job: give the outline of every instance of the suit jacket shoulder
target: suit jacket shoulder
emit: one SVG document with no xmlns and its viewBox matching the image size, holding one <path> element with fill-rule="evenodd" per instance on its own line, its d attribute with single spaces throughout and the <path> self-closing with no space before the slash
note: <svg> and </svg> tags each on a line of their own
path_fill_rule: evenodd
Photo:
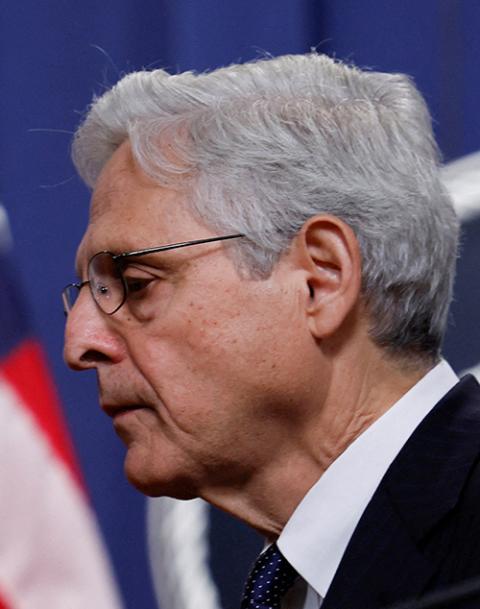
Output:
<svg viewBox="0 0 480 609">
<path fill-rule="evenodd" d="M 413 598 L 462 580 L 480 574 L 480 545 L 477 538 L 480 533 L 480 387 L 473 377 L 467 376 L 458 383 L 435 407 L 416 429 L 391 465 L 366 509 L 349 543 L 321 609 L 377 609 L 404 599 Z"/>
</svg>

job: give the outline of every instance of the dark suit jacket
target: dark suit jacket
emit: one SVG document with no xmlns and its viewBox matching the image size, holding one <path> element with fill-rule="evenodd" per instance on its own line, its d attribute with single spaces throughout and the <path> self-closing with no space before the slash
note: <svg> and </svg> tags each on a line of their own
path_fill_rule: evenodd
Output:
<svg viewBox="0 0 480 609">
<path fill-rule="evenodd" d="M 418 598 L 427 593 L 480 575 L 480 388 L 473 376 L 466 376 L 439 402 L 414 432 L 391 465 L 366 509 L 351 539 L 322 605 L 322 609 L 380 609 L 404 600 Z"/>
<path fill-rule="evenodd" d="M 467 580 L 458 584 L 433 592 L 427 594 L 419 599 L 398 603 L 388 609 L 479 609 L 480 605 L 480 579 L 476 578 Z"/>
</svg>

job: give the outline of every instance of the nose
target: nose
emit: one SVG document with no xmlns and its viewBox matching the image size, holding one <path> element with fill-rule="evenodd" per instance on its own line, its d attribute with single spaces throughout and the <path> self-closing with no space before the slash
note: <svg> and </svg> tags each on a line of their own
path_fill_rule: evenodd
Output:
<svg viewBox="0 0 480 609">
<path fill-rule="evenodd" d="M 67 317 L 65 332 L 64 357 L 65 361 L 69 367 L 75 370 L 84 370 L 98 367 L 102 363 L 117 363 L 123 359 L 125 349 L 123 341 L 119 335 L 114 329 L 112 321 L 107 315 L 103 314 L 95 304 L 87 289 L 82 291 Z"/>
</svg>

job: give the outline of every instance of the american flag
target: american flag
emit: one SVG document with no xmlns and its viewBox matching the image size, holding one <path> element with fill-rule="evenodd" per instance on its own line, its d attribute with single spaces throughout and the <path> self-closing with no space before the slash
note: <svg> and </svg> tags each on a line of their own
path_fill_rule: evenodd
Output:
<svg viewBox="0 0 480 609">
<path fill-rule="evenodd" d="M 113 575 L 85 489 L 53 383 L 49 374 L 42 349 L 28 323 L 28 319 L 9 257 L 9 232 L 5 211 L 0 206 L 0 609 L 120 609 L 122 605 Z"/>
</svg>

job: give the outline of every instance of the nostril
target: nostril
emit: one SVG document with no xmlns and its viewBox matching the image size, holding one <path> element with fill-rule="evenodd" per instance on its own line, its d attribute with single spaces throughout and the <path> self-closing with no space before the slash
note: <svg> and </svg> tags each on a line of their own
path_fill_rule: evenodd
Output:
<svg viewBox="0 0 480 609">
<path fill-rule="evenodd" d="M 109 360 L 109 357 L 105 354 L 101 352 L 96 350 L 90 349 L 85 352 L 80 358 L 80 361 L 84 363 L 89 364 L 100 362 L 104 362 Z"/>
</svg>

